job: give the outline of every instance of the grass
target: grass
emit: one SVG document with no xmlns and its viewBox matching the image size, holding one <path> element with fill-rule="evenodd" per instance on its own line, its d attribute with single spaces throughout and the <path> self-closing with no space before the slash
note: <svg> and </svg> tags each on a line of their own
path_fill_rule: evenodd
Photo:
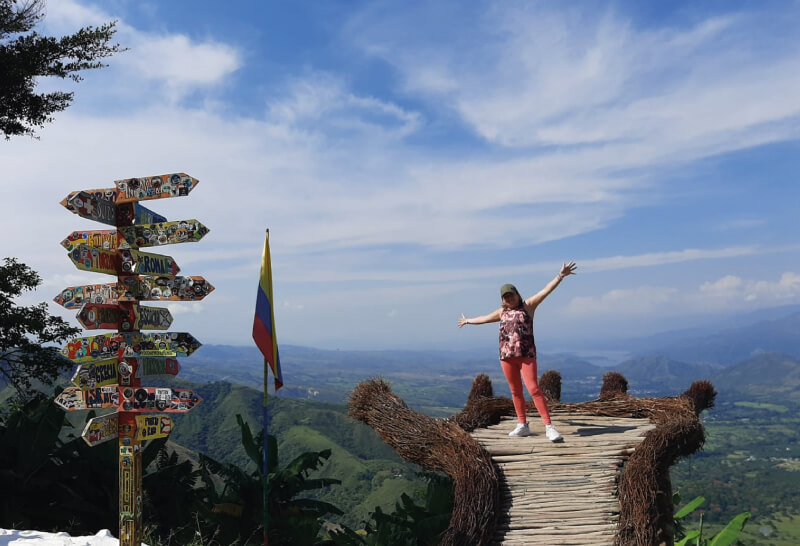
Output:
<svg viewBox="0 0 800 546">
<path fill-rule="evenodd" d="M 734 403 L 735 406 L 740 407 L 758 409 L 763 409 L 779 413 L 786 413 L 790 409 L 783 405 L 759 402 L 745 401 L 738 401 Z"/>
</svg>

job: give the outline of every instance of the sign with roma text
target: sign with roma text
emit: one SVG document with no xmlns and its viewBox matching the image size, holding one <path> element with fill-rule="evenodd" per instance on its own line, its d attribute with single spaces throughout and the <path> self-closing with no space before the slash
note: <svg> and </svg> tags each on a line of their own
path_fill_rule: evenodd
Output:
<svg viewBox="0 0 800 546">
<path fill-rule="evenodd" d="M 137 274 L 176 277 L 180 269 L 172 257 L 142 252 L 131 249 L 122 249 L 118 251 L 90 247 L 85 244 L 78 244 L 68 254 L 72 262 L 81 270 L 103 273 L 113 275 L 133 275 Z"/>
</svg>

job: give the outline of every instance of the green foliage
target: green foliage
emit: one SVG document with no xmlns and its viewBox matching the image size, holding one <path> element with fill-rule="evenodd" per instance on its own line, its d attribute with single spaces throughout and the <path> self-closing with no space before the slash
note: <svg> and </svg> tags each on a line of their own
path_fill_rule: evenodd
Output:
<svg viewBox="0 0 800 546">
<path fill-rule="evenodd" d="M 751 516 L 749 512 L 742 513 L 736 516 L 718 533 L 709 538 L 703 538 L 703 519 L 701 514 L 699 529 L 686 532 L 681 521 L 691 514 L 705 502 L 705 498 L 700 496 L 691 501 L 674 514 L 675 526 L 675 546 L 730 546 L 737 541 L 746 523 Z M 677 506 L 681 500 L 680 493 L 674 493 L 673 498 L 673 504 Z"/>
<path fill-rule="evenodd" d="M 25 307 L 16 305 L 13 300 L 24 292 L 32 290 L 41 284 L 41 279 L 35 271 L 13 258 L 5 258 L 0 268 L 0 384 L 6 383 L 14 389 L 17 403 L 23 403 L 32 396 L 32 385 L 36 382 L 50 385 L 63 370 L 72 367 L 72 362 L 62 357 L 55 346 L 43 346 L 43 344 L 63 342 L 77 334 L 80 330 L 71 326 L 61 318 L 49 315 L 46 303 Z"/>
<path fill-rule="evenodd" d="M 394 513 L 386 514 L 379 506 L 374 509 L 361 534 L 348 529 L 331 532 L 332 541 L 338 546 L 424 546 L 438 544 L 442 534 L 447 528 L 451 518 L 453 501 L 452 480 L 446 476 L 427 472 L 425 476 L 428 481 L 423 506 L 418 506 L 408 495 L 403 494 L 395 506 Z"/>
<path fill-rule="evenodd" d="M 7 139 L 17 135 L 35 135 L 34 129 L 52 121 L 52 113 L 67 109 L 73 98 L 73 92 L 57 91 L 37 94 L 34 90 L 38 79 L 47 76 L 80 81 L 82 71 L 104 67 L 100 59 L 108 57 L 122 50 L 119 45 L 110 43 L 115 30 L 115 21 L 94 28 L 90 26 L 79 29 L 76 33 L 58 38 L 40 35 L 33 29 L 44 17 L 43 0 L 0 0 L 0 75 L 0 129 Z"/>
</svg>

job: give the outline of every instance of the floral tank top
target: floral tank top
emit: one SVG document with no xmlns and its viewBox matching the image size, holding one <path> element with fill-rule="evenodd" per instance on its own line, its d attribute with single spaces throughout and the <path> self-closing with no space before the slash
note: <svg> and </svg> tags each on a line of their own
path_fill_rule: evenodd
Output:
<svg viewBox="0 0 800 546">
<path fill-rule="evenodd" d="M 503 309 L 501 313 L 499 332 L 500 356 L 501 360 L 513 357 L 536 357 L 536 350 L 533 333 L 533 318 L 522 305 L 521 307 L 514 309 Z"/>
</svg>

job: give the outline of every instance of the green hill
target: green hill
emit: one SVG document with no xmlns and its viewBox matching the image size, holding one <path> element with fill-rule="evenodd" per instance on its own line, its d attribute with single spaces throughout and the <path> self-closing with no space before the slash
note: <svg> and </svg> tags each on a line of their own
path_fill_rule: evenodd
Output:
<svg viewBox="0 0 800 546">
<path fill-rule="evenodd" d="M 425 485 L 416 475 L 420 468 L 404 461 L 367 426 L 346 416 L 346 406 L 272 396 L 270 400 L 270 433 L 276 435 L 279 446 L 279 465 L 284 466 L 302 452 L 332 449 L 331 458 L 311 477 L 329 477 L 341 480 L 343 484 L 330 487 L 312 496 L 332 503 L 344 511 L 346 515 L 332 519 L 357 529 L 376 505 L 391 510 L 403 491 L 413 497 Z M 195 451 L 200 451 L 218 460 L 243 465 L 251 464 L 240 443 L 240 431 L 234 415 L 241 414 L 255 432 L 261 429 L 263 393 L 247 387 L 220 382 L 192 386 L 204 399 L 203 403 L 187 414 L 174 417 L 175 426 L 170 440 Z"/>
<path fill-rule="evenodd" d="M 646 356 L 625 361 L 610 369 L 622 373 L 629 382 L 629 392 L 637 396 L 673 395 L 683 391 L 690 386 L 693 381 L 700 379 L 710 379 L 723 367 L 712 364 L 692 363 L 677 361 L 665 356 Z"/>
<path fill-rule="evenodd" d="M 758 355 L 723 370 L 712 379 L 719 392 L 731 391 L 745 395 L 749 397 L 766 401 L 785 401 L 800 402 L 800 360 L 786 355 L 771 352 Z"/>
</svg>

